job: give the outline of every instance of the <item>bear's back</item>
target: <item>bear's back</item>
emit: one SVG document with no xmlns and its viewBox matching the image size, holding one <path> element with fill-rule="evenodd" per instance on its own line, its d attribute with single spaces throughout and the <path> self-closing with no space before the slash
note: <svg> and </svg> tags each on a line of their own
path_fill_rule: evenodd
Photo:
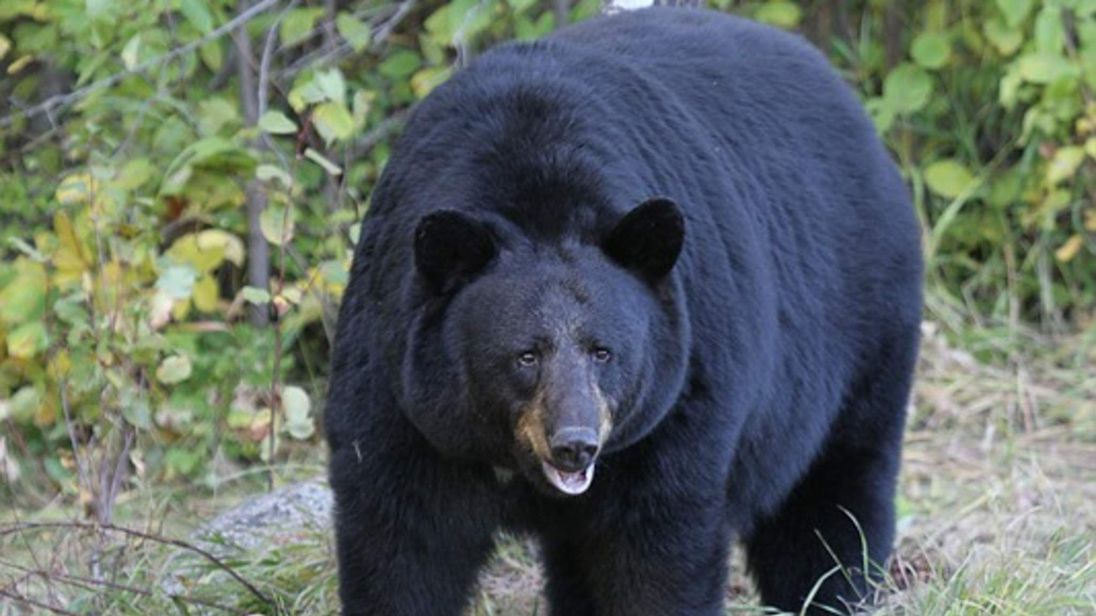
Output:
<svg viewBox="0 0 1096 616">
<path fill-rule="evenodd" d="M 916 321 L 919 316 L 919 233 L 903 182 L 850 89 L 816 50 L 794 35 L 718 13 L 680 9 L 650 9 L 593 20 L 562 30 L 543 41 L 502 45 L 484 54 L 429 96 L 414 113 L 378 187 L 366 219 L 355 265 L 368 280 L 375 307 L 398 322 L 414 314 L 404 303 L 412 263 L 409 238 L 416 222 L 430 211 L 449 207 L 491 220 L 504 219 L 532 235 L 552 227 L 547 237 L 596 237 L 599 228 L 655 194 L 673 198 L 686 214 L 687 240 L 677 271 L 687 298 L 700 354 L 723 352 L 708 343 L 721 340 L 752 351 L 757 365 L 738 377 L 744 404 L 763 403 L 786 374 L 780 364 L 796 359 L 815 370 L 826 391 L 783 391 L 779 395 L 814 397 L 827 407 L 837 397 L 887 320 Z M 544 185 L 569 184 L 561 199 L 510 199 L 532 170 L 545 172 Z M 394 365 L 403 343 L 399 337 L 387 341 Z M 589 190 L 574 183 L 592 175 Z M 384 262 L 378 269 L 366 264 L 373 258 Z M 600 191 L 604 200 L 581 198 Z"/>
</svg>

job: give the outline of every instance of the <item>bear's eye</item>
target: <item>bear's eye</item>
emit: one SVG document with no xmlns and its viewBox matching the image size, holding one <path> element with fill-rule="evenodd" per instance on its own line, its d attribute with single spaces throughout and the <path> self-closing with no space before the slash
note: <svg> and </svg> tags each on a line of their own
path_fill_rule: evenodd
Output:
<svg viewBox="0 0 1096 616">
<path fill-rule="evenodd" d="M 593 356 L 595 360 L 600 363 L 606 363 L 612 359 L 612 353 L 609 349 L 602 347 L 596 347 L 593 352 Z"/>
<path fill-rule="evenodd" d="M 533 351 L 524 351 L 517 356 L 517 362 L 520 367 L 531 367 L 536 365 L 538 360 L 537 354 Z"/>
</svg>

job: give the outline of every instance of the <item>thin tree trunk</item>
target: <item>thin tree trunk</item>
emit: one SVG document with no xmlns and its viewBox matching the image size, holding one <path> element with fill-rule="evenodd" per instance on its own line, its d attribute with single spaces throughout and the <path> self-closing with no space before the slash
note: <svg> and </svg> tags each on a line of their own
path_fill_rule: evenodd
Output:
<svg viewBox="0 0 1096 616">
<path fill-rule="evenodd" d="M 844 0 L 831 0 L 830 4 L 833 8 L 834 28 L 842 39 L 846 41 L 853 41 L 855 37 L 850 23 L 850 19 L 847 2 Z"/>
<path fill-rule="evenodd" d="M 248 285 L 262 289 L 269 289 L 270 275 L 270 256 L 268 243 L 262 233 L 260 225 L 260 217 L 267 204 L 266 196 L 257 180 L 250 180 L 245 188 L 248 229 L 248 254 L 247 263 Z M 236 50 L 240 97 L 246 123 L 250 126 L 256 125 L 259 118 L 259 100 L 255 69 L 256 61 L 253 51 L 251 41 L 245 26 L 241 26 L 233 34 Z M 251 306 L 250 315 L 252 323 L 259 326 L 265 326 L 268 322 L 268 311 L 263 307 Z M 247 10 L 249 4 L 248 0 L 240 0 L 237 7 L 240 12 Z"/>
<path fill-rule="evenodd" d="M 570 0 L 554 0 L 554 13 L 555 27 L 556 29 L 561 28 L 568 24 L 569 18 Z"/>
<path fill-rule="evenodd" d="M 884 16 L 884 41 L 886 66 L 889 71 L 901 62 L 903 54 L 901 35 L 902 37 L 901 3 L 897 1 L 892 1 L 886 4 Z"/>
<path fill-rule="evenodd" d="M 833 28 L 833 8 L 830 2 L 824 0 L 817 3 L 817 8 L 805 24 L 808 38 L 814 42 L 815 46 L 824 51 L 828 51 L 831 47 L 832 40 L 834 35 Z"/>
</svg>

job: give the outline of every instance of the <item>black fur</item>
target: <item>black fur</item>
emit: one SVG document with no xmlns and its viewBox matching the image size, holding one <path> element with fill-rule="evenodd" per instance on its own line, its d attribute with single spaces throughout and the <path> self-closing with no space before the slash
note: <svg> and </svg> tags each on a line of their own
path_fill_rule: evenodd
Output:
<svg viewBox="0 0 1096 616">
<path fill-rule="evenodd" d="M 815 602 L 840 608 L 866 594 L 861 531 L 872 563 L 882 563 L 890 553 L 894 529 L 893 498 L 904 418 L 918 340 L 921 269 L 918 229 L 903 182 L 852 94 L 819 53 L 794 36 L 732 17 L 684 9 L 651 9 L 590 21 L 533 44 L 507 44 L 487 53 L 431 94 L 414 113 L 378 185 L 363 227 L 340 317 L 326 418 L 335 495 L 340 592 L 346 614 L 459 615 L 500 527 L 532 533 L 542 541 L 552 615 L 720 614 L 731 539 L 742 538 L 765 603 L 796 611 L 816 581 L 839 561 L 850 573 L 829 576 Z M 549 424 L 564 411 L 605 400 L 614 424 L 586 494 L 562 498 L 545 482 L 537 456 L 514 436 L 528 403 L 543 398 Z M 511 482 L 496 478 L 497 467 L 517 471 Z M 627 214 L 654 197 L 645 214 Z"/>
</svg>

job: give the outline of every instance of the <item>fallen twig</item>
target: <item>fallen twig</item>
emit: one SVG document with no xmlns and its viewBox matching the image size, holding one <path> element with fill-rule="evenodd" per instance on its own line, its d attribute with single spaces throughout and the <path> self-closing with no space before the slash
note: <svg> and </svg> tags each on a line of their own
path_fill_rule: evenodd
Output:
<svg viewBox="0 0 1096 616">
<path fill-rule="evenodd" d="M 62 528 L 95 531 L 107 531 L 116 532 L 162 544 L 177 547 L 197 554 L 230 576 L 250 593 L 266 605 L 274 607 L 274 602 L 239 574 L 231 567 L 209 552 L 197 546 L 185 541 L 156 535 L 111 524 L 95 524 L 76 522 L 43 522 L 31 523 L 27 522 L 13 525 L 0 529 L 0 537 L 36 530 Z"/>
</svg>

